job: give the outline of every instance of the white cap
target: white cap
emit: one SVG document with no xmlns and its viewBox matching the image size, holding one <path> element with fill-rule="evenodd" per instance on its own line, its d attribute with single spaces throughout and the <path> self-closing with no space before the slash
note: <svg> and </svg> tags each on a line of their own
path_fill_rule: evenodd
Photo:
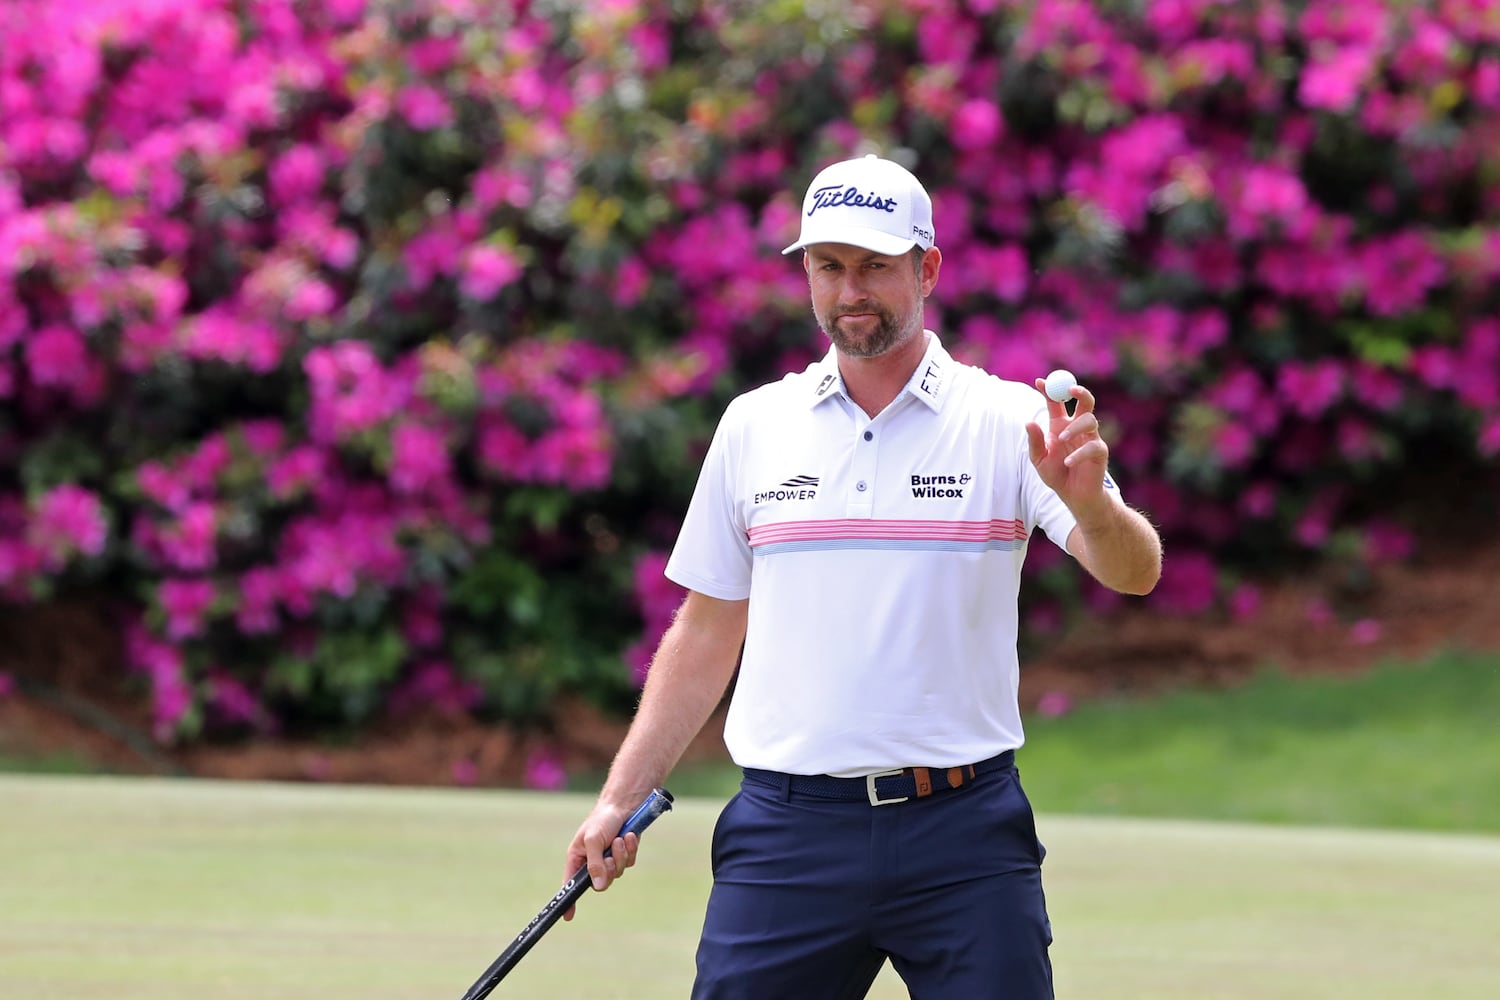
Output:
<svg viewBox="0 0 1500 1000">
<path fill-rule="evenodd" d="M 805 196 L 799 240 L 783 250 L 784 254 L 818 243 L 847 244 L 889 256 L 902 255 L 918 245 L 928 250 L 935 242 L 931 200 L 918 179 L 898 163 L 871 155 L 843 161 L 825 167 L 812 181 Z"/>
</svg>

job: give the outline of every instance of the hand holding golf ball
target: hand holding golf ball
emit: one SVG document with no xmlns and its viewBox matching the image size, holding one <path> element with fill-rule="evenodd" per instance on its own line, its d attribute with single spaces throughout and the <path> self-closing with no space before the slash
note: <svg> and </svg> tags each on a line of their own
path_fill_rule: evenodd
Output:
<svg viewBox="0 0 1500 1000">
<path fill-rule="evenodd" d="M 1095 399 L 1088 389 L 1080 385 L 1070 370 L 1058 369 L 1032 383 L 1058 406 L 1048 406 L 1048 412 L 1027 425 L 1031 458 L 1044 482 L 1055 490 L 1076 513 L 1081 509 L 1078 505 L 1093 506 L 1106 500 L 1103 484 L 1108 458 L 1108 447 L 1100 436 L 1098 420 L 1094 412 Z M 1071 400 L 1075 404 L 1070 408 L 1064 404 Z"/>
<path fill-rule="evenodd" d="M 1056 369 L 1049 373 L 1044 380 L 1044 392 L 1051 399 L 1058 402 L 1065 402 L 1072 398 L 1071 391 L 1078 383 L 1071 372 L 1065 369 Z"/>
</svg>

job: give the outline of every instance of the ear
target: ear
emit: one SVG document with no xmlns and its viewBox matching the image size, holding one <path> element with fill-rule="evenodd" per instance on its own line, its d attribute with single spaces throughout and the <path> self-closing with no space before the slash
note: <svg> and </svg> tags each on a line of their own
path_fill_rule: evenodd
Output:
<svg viewBox="0 0 1500 1000">
<path fill-rule="evenodd" d="M 938 281 L 942 258 L 941 251 L 934 245 L 924 254 L 921 265 L 920 280 L 921 293 L 925 297 L 929 296 L 933 291 Z"/>
</svg>

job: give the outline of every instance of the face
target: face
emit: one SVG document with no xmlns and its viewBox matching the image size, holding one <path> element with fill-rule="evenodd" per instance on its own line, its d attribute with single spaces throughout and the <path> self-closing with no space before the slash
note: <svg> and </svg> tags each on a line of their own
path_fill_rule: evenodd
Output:
<svg viewBox="0 0 1500 1000">
<path fill-rule="evenodd" d="M 877 357 L 909 341 L 923 331 L 923 301 L 935 285 L 940 255 L 934 247 L 923 255 L 920 266 L 915 266 L 911 254 L 888 256 L 844 244 L 816 244 L 807 248 L 803 261 L 808 274 L 814 316 L 841 355 L 859 358 Z"/>
</svg>

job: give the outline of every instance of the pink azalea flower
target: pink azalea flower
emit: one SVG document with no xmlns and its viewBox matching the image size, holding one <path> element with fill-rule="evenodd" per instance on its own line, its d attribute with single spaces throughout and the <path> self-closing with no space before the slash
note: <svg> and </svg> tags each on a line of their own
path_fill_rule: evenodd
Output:
<svg viewBox="0 0 1500 1000">
<path fill-rule="evenodd" d="M 1487 417 L 1483 422 L 1478 435 L 1477 446 L 1479 453 L 1487 457 L 1492 457 L 1500 455 L 1500 414 Z"/>
<path fill-rule="evenodd" d="M 537 790 L 556 791 L 564 790 L 567 785 L 567 774 L 560 759 L 553 751 L 546 749 L 534 749 L 528 756 L 523 779 L 526 787 Z"/>
<path fill-rule="evenodd" d="M 462 715 L 479 705 L 483 698 L 483 689 L 478 683 L 461 678 L 450 663 L 444 660 L 428 660 L 417 665 L 407 680 L 398 686 L 392 697 L 392 707 L 399 714 L 430 707 L 446 717 Z"/>
<path fill-rule="evenodd" d="M 1212 446 L 1215 459 L 1220 467 L 1226 469 L 1241 469 L 1255 454 L 1256 440 L 1248 428 L 1242 423 L 1230 421 L 1219 425 L 1213 433 Z"/>
<path fill-rule="evenodd" d="M 477 172 L 471 181 L 471 192 L 477 205 L 483 212 L 503 205 L 518 208 L 528 205 L 533 198 L 532 183 L 523 173 L 497 165 L 490 165 Z"/>
<path fill-rule="evenodd" d="M 1339 362 L 1331 358 L 1306 364 L 1291 362 L 1284 364 L 1279 372 L 1278 393 L 1292 411 L 1306 417 L 1315 417 L 1324 413 L 1339 401 L 1343 392 L 1343 370 Z"/>
<path fill-rule="evenodd" d="M 1063 691 L 1051 690 L 1041 695 L 1037 703 L 1037 713 L 1044 718 L 1058 718 L 1071 712 L 1073 708 L 1073 701 L 1070 695 Z"/>
<path fill-rule="evenodd" d="M 83 337 L 78 331 L 69 327 L 50 326 L 43 328 L 30 337 L 25 346 L 25 358 L 32 381 L 41 386 L 70 388 L 77 384 L 84 370 L 88 355 Z"/>
<path fill-rule="evenodd" d="M 1319 52 L 1304 68 L 1299 83 L 1298 96 L 1305 107 L 1339 113 L 1349 111 L 1357 101 L 1365 86 L 1374 64 L 1374 51 L 1363 47 L 1351 46 Z"/>
<path fill-rule="evenodd" d="M 166 634 L 169 639 L 178 640 L 199 636 L 204 632 L 207 614 L 213 605 L 217 593 L 212 581 L 201 579 L 168 578 L 158 585 L 158 602 L 166 617 Z"/>
<path fill-rule="evenodd" d="M 611 288 L 611 297 L 615 303 L 623 308 L 627 308 L 636 304 L 642 298 L 650 283 L 651 275 L 649 268 L 639 257 L 628 257 L 616 268 Z"/>
<path fill-rule="evenodd" d="M 281 450 L 286 432 L 282 424 L 274 420 L 265 419 L 245 421 L 238 426 L 239 436 L 251 454 L 257 458 L 268 459 L 276 456 Z"/>
<path fill-rule="evenodd" d="M 35 502 L 28 532 L 28 541 L 45 555 L 48 565 L 54 569 L 62 567 L 73 555 L 96 556 L 103 552 L 108 536 L 108 524 L 103 506 L 97 494 L 76 485 L 64 484 L 42 494 Z"/>
<path fill-rule="evenodd" d="M 417 649 L 433 648 L 442 642 L 444 629 L 440 606 L 434 597 L 423 597 L 407 604 L 403 610 L 401 621 L 402 634 L 410 646 Z M 430 591 L 434 588 L 424 588 L 424 594 Z"/>
<path fill-rule="evenodd" d="M 479 767 L 472 759 L 465 757 L 454 761 L 452 765 L 452 780 L 455 785 L 467 787 L 477 784 L 479 777 Z"/>
<path fill-rule="evenodd" d="M 453 109 L 444 95 L 434 87 L 424 84 L 417 84 L 402 88 L 396 98 L 396 107 L 404 119 L 417 131 L 429 131 L 450 126 L 455 118 Z"/>
<path fill-rule="evenodd" d="M 1355 364 L 1350 377 L 1352 394 L 1361 402 L 1379 411 L 1390 412 L 1398 408 L 1403 396 L 1402 382 L 1389 370 L 1361 361 Z"/>
<path fill-rule="evenodd" d="M 462 249 L 460 236 L 449 226 L 440 225 L 422 232 L 407 241 L 402 253 L 402 262 L 408 276 L 408 284 L 414 290 L 424 290 L 438 275 L 451 275 L 457 272 Z"/>
<path fill-rule="evenodd" d="M 510 478 L 523 480 L 530 477 L 530 443 L 522 433 L 511 424 L 490 420 L 481 424 L 477 436 L 476 449 L 481 462 L 487 469 Z"/>
<path fill-rule="evenodd" d="M 1217 594 L 1218 572 L 1211 558 L 1204 553 L 1191 551 L 1174 552 L 1173 557 L 1164 562 L 1162 576 L 1150 599 L 1154 605 L 1169 614 L 1193 615 L 1200 614 L 1213 607 Z"/>
<path fill-rule="evenodd" d="M 959 105 L 950 122 L 951 140 L 956 148 L 964 150 L 982 149 L 993 145 L 999 141 L 1004 131 L 1004 122 L 999 108 L 993 101 L 982 99 L 971 99 Z"/>
<path fill-rule="evenodd" d="M 310 383 L 312 402 L 308 418 L 310 435 L 316 442 L 329 443 L 343 441 L 360 432 L 371 429 L 388 419 L 406 405 L 410 388 L 385 370 L 369 344 L 361 341 L 343 340 L 326 347 L 316 348 L 307 354 L 303 366 Z"/>
<path fill-rule="evenodd" d="M 1416 538 L 1409 529 L 1388 520 L 1376 519 L 1367 524 L 1364 531 L 1364 548 L 1369 558 L 1378 562 L 1406 560 L 1416 550 Z"/>
<path fill-rule="evenodd" d="M 332 287 L 320 279 L 314 278 L 306 278 L 297 282 L 285 303 L 285 315 L 287 319 L 298 322 L 329 315 L 334 311 L 338 303 L 337 296 Z"/>
<path fill-rule="evenodd" d="M 389 479 L 394 489 L 401 493 L 418 493 L 446 479 L 451 474 L 451 461 L 445 437 L 440 430 L 417 424 L 403 423 L 395 428 L 392 434 Z"/>
<path fill-rule="evenodd" d="M 1304 617 L 1311 624 L 1320 626 L 1329 624 L 1335 620 L 1334 612 L 1325 599 L 1319 597 L 1315 597 L 1308 600 L 1304 606 Z"/>
<path fill-rule="evenodd" d="M 1062 611 L 1056 602 L 1050 602 L 1037 603 L 1026 612 L 1026 629 L 1028 633 L 1044 635 L 1055 635 L 1063 628 L 1064 620 Z"/>
<path fill-rule="evenodd" d="M 1245 621 L 1255 618 L 1260 611 L 1263 603 L 1262 593 L 1259 588 L 1252 584 L 1241 584 L 1234 589 L 1229 598 L 1229 608 L 1231 616 L 1237 621 Z"/>
<path fill-rule="evenodd" d="M 303 758 L 301 765 L 302 772 L 307 779 L 316 782 L 326 782 L 332 780 L 334 776 L 333 763 L 327 755 L 322 753 L 312 753 Z"/>
<path fill-rule="evenodd" d="M 268 567 L 257 567 L 246 571 L 241 577 L 239 583 L 239 601 L 236 610 L 236 624 L 240 631 L 247 635 L 257 635 L 270 634 L 276 630 L 278 622 L 276 607 L 280 594 L 280 577 L 276 571 Z"/>
<path fill-rule="evenodd" d="M 268 716 L 265 708 L 245 684 L 221 670 L 214 670 L 209 677 L 207 700 L 209 709 L 220 721 L 233 725 L 249 725 L 258 730 L 267 728 Z"/>
<path fill-rule="evenodd" d="M 504 288 L 512 284 L 521 276 L 523 269 L 518 259 L 500 247 L 488 244 L 482 244 L 471 248 L 464 256 L 459 284 L 460 290 L 466 297 L 478 301 L 489 301 Z"/>
<path fill-rule="evenodd" d="M 318 147 L 303 143 L 295 145 L 274 159 L 268 171 L 270 192 L 275 205 L 285 208 L 317 196 L 323 185 L 327 162 Z"/>
<path fill-rule="evenodd" d="M 650 20 L 645 20 L 631 28 L 627 35 L 628 39 L 627 50 L 634 53 L 637 65 L 643 73 L 650 74 L 660 70 L 666 66 L 670 59 L 670 32 L 667 25 Z"/>
<path fill-rule="evenodd" d="M 208 502 L 189 503 L 182 509 L 177 520 L 159 531 L 157 538 L 164 560 L 170 568 L 185 571 L 201 571 L 213 568 L 217 561 L 217 541 L 219 517 L 215 504 Z"/>
<path fill-rule="evenodd" d="M 172 742 L 182 721 L 193 706 L 193 695 L 185 677 L 180 670 L 175 673 L 155 673 L 152 678 L 153 736 L 159 742 L 164 744 Z"/>
</svg>

